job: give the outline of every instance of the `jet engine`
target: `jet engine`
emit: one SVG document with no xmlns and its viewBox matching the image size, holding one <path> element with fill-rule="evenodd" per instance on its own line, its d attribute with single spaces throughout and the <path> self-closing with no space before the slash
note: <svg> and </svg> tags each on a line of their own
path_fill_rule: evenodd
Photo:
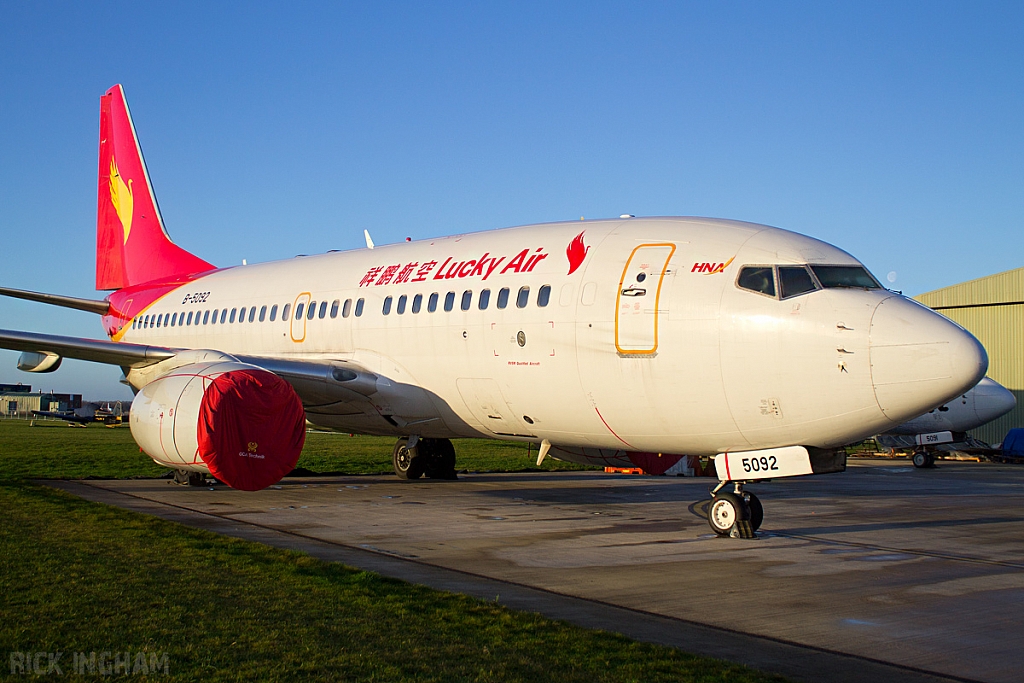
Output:
<svg viewBox="0 0 1024 683">
<path fill-rule="evenodd" d="M 144 386 L 133 401 L 130 416 L 132 435 L 143 451 L 159 464 L 175 469 L 209 473 L 232 488 L 249 491 L 260 490 L 277 482 L 294 468 L 304 444 L 305 432 L 305 414 L 300 400 L 291 386 L 279 376 L 256 366 L 233 361 L 220 361 L 188 364 L 174 369 Z"/>
</svg>

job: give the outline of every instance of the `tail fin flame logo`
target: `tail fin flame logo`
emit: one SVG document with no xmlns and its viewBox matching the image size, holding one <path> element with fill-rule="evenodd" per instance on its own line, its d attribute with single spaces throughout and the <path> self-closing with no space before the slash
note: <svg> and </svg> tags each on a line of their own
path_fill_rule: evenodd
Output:
<svg viewBox="0 0 1024 683">
<path fill-rule="evenodd" d="M 111 160 L 109 185 L 111 201 L 123 227 L 124 235 L 124 242 L 127 243 L 132 224 L 133 208 L 132 179 L 128 180 L 127 185 L 120 175 L 113 157 Z"/>
<path fill-rule="evenodd" d="M 569 267 L 568 274 L 570 275 L 577 270 L 584 260 L 588 252 L 590 247 L 584 244 L 584 237 L 585 231 L 581 231 L 567 246 L 566 253 L 569 263 Z"/>
</svg>

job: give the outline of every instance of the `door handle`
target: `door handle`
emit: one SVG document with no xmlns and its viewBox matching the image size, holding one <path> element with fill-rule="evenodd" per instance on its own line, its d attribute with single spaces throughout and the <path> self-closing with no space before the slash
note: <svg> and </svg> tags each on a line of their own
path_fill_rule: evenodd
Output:
<svg viewBox="0 0 1024 683">
<path fill-rule="evenodd" d="M 633 297 L 642 296 L 646 295 L 646 289 L 642 288 L 638 288 L 628 287 L 630 288 L 623 289 L 620 293 L 624 296 L 629 296 Z"/>
</svg>

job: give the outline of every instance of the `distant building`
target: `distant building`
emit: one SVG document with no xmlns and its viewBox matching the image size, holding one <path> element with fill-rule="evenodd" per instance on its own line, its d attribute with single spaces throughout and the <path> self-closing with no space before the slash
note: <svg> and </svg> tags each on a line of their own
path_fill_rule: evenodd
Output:
<svg viewBox="0 0 1024 683">
<path fill-rule="evenodd" d="M 1024 427 L 1024 268 L 1019 268 L 921 294 L 914 299 L 955 321 L 976 336 L 987 350 L 990 362 L 988 376 L 1012 391 L 1017 400 L 1017 407 L 1006 415 L 974 431 L 973 435 L 988 443 L 999 444 L 1010 428 Z"/>
<path fill-rule="evenodd" d="M 18 385 L 0 384 L 0 415 L 7 417 L 31 417 L 31 411 L 36 410 L 41 411 L 64 412 L 73 411 L 82 407 L 82 395 L 50 392 L 31 392 L 31 387 L 26 385 Z"/>
</svg>

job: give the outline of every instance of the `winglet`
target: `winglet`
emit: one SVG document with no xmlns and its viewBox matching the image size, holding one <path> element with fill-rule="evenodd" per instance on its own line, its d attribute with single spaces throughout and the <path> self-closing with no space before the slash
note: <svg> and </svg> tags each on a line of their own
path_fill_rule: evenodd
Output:
<svg viewBox="0 0 1024 683">
<path fill-rule="evenodd" d="M 374 244 L 367 229 L 364 229 L 364 236 L 367 248 L 372 249 L 374 248 Z"/>
</svg>

